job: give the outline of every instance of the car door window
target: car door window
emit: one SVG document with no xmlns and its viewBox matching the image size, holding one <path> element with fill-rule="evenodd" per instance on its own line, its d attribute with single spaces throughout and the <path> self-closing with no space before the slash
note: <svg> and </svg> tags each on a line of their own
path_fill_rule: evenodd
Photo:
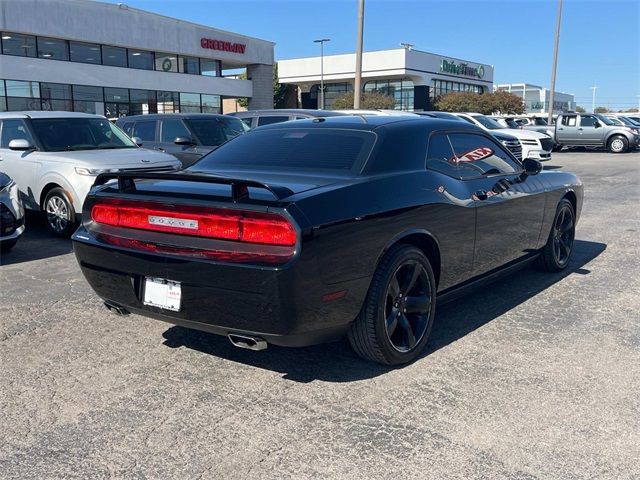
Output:
<svg viewBox="0 0 640 480">
<path fill-rule="evenodd" d="M 28 129 L 24 121 L 20 120 L 3 120 L 1 128 L 0 141 L 0 148 L 9 148 L 9 144 L 11 140 L 17 140 L 21 139 L 29 141 L 30 144 L 34 144 L 33 138 Z"/>
<path fill-rule="evenodd" d="M 181 120 L 177 119 L 168 119 L 162 121 L 161 142 L 168 143 L 173 143 L 177 137 L 187 138 L 191 138 L 193 136 Z"/>
<path fill-rule="evenodd" d="M 466 133 L 457 133 L 448 135 L 454 152 L 459 173 L 462 178 L 475 178 L 481 175 L 511 174 L 521 171 L 520 166 L 497 143 L 486 137 L 481 135 Z"/>
<path fill-rule="evenodd" d="M 575 116 L 566 116 L 562 117 L 562 125 L 571 127 L 575 127 L 577 123 L 577 117 Z"/>
<path fill-rule="evenodd" d="M 428 169 L 439 172 L 454 178 L 460 178 L 457 162 L 447 135 L 443 134 L 435 134 L 437 135 L 432 135 L 429 141 L 426 164 Z"/>
<path fill-rule="evenodd" d="M 132 135 L 133 137 L 133 128 L 134 122 L 127 122 L 122 125 L 121 129 L 131 137 Z"/>
<path fill-rule="evenodd" d="M 583 127 L 594 127 L 596 121 L 597 121 L 596 117 L 589 115 L 585 115 L 587 116 L 581 116 L 580 121 L 580 126 Z"/>
<path fill-rule="evenodd" d="M 251 128 L 252 124 L 253 117 L 247 117 L 245 118 L 241 118 L 242 121 L 250 128 Z"/>
<path fill-rule="evenodd" d="M 133 136 L 137 137 L 144 141 L 155 141 L 156 125 L 156 121 L 140 121 L 135 123 L 133 130 Z"/>
<path fill-rule="evenodd" d="M 258 126 L 284 122 L 289 120 L 289 116 L 263 116 L 258 118 Z"/>
</svg>

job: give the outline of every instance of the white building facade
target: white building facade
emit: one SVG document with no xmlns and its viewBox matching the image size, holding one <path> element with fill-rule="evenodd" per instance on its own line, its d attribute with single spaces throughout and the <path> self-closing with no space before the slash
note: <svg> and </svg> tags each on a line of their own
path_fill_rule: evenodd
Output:
<svg viewBox="0 0 640 480">
<path fill-rule="evenodd" d="M 432 101 L 438 96 L 446 93 L 463 91 L 480 93 L 493 91 L 493 66 L 412 49 L 398 49 L 368 52 L 363 53 L 362 80 L 363 92 L 376 91 L 395 97 L 396 109 L 410 111 L 430 110 Z M 355 74 L 355 53 L 341 55 L 327 55 L 322 58 L 312 57 L 278 61 L 278 73 L 280 83 L 297 85 L 300 92 L 299 103 L 304 108 L 319 108 L 321 68 L 325 86 L 325 107 L 330 109 L 334 99 L 345 92 L 353 90 Z"/>
<path fill-rule="evenodd" d="M 522 97 L 525 103 L 526 113 L 548 113 L 550 100 L 550 90 L 536 85 L 521 83 L 515 83 L 513 84 L 500 84 L 495 87 L 496 91 L 505 91 L 513 94 Z M 575 95 L 556 91 L 554 94 L 554 112 L 565 112 L 575 110 Z"/>
<path fill-rule="evenodd" d="M 179 20 L 117 4 L 110 4 L 85 0 L 0 0 L 0 110 L 64 110 L 103 114 L 112 118 L 130 114 L 181 112 L 221 112 L 223 98 L 248 97 L 250 108 L 273 108 L 272 80 L 275 43 Z M 222 77 L 223 70 L 246 68 L 248 80 Z"/>
</svg>

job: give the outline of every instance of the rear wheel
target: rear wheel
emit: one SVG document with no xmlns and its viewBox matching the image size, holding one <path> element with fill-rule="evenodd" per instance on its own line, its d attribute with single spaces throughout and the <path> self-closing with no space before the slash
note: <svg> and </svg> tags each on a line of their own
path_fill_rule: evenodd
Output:
<svg viewBox="0 0 640 480">
<path fill-rule="evenodd" d="M 47 193 L 42 208 L 47 227 L 55 235 L 61 237 L 69 237 L 76 227 L 76 212 L 67 194 L 63 189 L 58 187 L 53 189 Z"/>
<path fill-rule="evenodd" d="M 423 350 L 427 342 L 434 319 L 436 299 L 436 289 L 433 271 L 428 259 L 419 249 L 406 245 L 400 245 L 391 249 L 383 258 L 375 273 L 361 313 L 351 326 L 348 337 L 353 348 L 362 358 L 387 365 L 403 364 L 414 360 Z"/>
<path fill-rule="evenodd" d="M 628 141 L 625 137 L 620 135 L 616 135 L 609 140 L 608 145 L 608 149 L 613 153 L 625 153 L 628 149 Z"/>
<path fill-rule="evenodd" d="M 572 254 L 575 235 L 575 214 L 573 206 L 570 201 L 566 199 L 562 199 L 558 205 L 549 237 L 547 242 L 541 253 L 539 264 L 543 269 L 552 272 L 560 271 L 567 267 Z"/>
</svg>

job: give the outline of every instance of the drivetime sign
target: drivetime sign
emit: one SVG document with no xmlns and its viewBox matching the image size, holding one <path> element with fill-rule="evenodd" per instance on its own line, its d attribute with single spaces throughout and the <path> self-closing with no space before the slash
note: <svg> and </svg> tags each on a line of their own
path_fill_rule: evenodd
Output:
<svg viewBox="0 0 640 480">
<path fill-rule="evenodd" d="M 449 73 L 459 75 L 474 77 L 483 78 L 484 74 L 484 66 L 472 67 L 465 63 L 456 64 L 454 61 L 449 61 L 442 59 L 440 66 L 440 71 L 445 73 Z"/>
<path fill-rule="evenodd" d="M 245 44 L 235 43 L 202 37 L 201 40 L 201 47 L 203 48 L 229 52 L 243 54 L 245 53 L 246 46 Z"/>
</svg>

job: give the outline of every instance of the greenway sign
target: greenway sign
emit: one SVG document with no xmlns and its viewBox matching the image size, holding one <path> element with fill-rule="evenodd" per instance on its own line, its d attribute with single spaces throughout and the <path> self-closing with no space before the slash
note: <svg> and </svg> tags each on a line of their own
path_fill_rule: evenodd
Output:
<svg viewBox="0 0 640 480">
<path fill-rule="evenodd" d="M 471 77 L 484 78 L 484 66 L 472 67 L 465 63 L 460 63 L 456 64 L 453 60 L 450 61 L 443 59 L 440 64 L 440 72 Z"/>
</svg>

